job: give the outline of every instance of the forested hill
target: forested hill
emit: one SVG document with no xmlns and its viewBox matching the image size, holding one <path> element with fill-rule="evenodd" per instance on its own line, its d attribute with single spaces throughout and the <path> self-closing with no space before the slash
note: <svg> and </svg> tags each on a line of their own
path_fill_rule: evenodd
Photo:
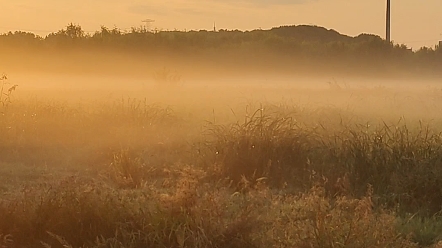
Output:
<svg viewBox="0 0 442 248">
<path fill-rule="evenodd" d="M 414 52 L 405 45 L 389 43 L 376 35 L 364 34 L 354 37 L 345 35 L 333 30 L 321 27 L 304 25 L 294 26 L 283 26 L 265 30 L 241 31 L 237 30 L 197 31 L 179 31 L 149 30 L 142 28 L 133 28 L 129 31 L 123 31 L 117 28 L 102 28 L 93 33 L 85 33 L 80 25 L 70 24 L 63 29 L 43 37 L 38 36 L 32 33 L 16 31 L 0 35 L 0 52 L 5 53 L 16 51 L 26 51 L 30 53 L 56 51 L 87 51 L 122 52 L 139 56 L 160 56 L 191 57 L 195 60 L 229 64 L 241 63 L 258 64 L 265 66 L 280 64 L 291 68 L 296 65 L 306 67 L 310 65 L 337 70 L 341 68 L 360 70 L 369 69 L 373 71 L 386 70 L 440 73 L 442 69 L 442 48 L 436 46 L 432 48 L 424 47 Z"/>
<path fill-rule="evenodd" d="M 361 34 L 355 37 L 348 36 L 340 33 L 332 29 L 327 29 L 323 27 L 304 25 L 297 26 L 283 26 L 272 29 L 268 31 L 271 35 L 275 35 L 284 38 L 291 39 L 295 40 L 299 42 L 307 42 L 330 43 L 352 43 L 369 42 L 375 40 L 378 42 L 382 42 L 382 38 L 377 35 L 369 34 Z"/>
<path fill-rule="evenodd" d="M 309 42 L 321 42 L 325 43 L 332 42 L 351 42 L 352 37 L 345 35 L 341 34 L 334 30 L 329 30 L 323 27 L 313 26 L 302 25 L 298 26 L 284 26 L 273 28 L 269 31 L 270 33 L 281 37 L 288 38 L 300 41 Z"/>
<path fill-rule="evenodd" d="M 137 43 L 141 46 L 148 45 L 159 45 L 175 47 L 178 46 L 195 46 L 204 45 L 201 49 L 208 46 L 212 47 L 221 46 L 228 44 L 259 43 L 265 43 L 270 46 L 273 45 L 278 45 L 278 42 L 286 42 L 292 45 L 303 43 L 313 43 L 325 45 L 336 44 L 354 44 L 364 42 L 373 42 L 384 43 L 381 37 L 375 35 L 363 34 L 353 37 L 342 34 L 334 30 L 316 26 L 301 25 L 297 26 L 284 26 L 273 28 L 269 30 L 256 30 L 250 31 L 228 30 L 222 29 L 214 32 L 205 30 L 195 31 L 164 31 L 156 30 L 152 31 L 142 28 L 133 28 L 128 33 L 115 28 L 111 29 L 104 27 L 92 34 L 86 34 L 79 25 L 69 24 L 66 28 L 50 34 L 45 37 L 38 36 L 32 33 L 18 31 L 5 33 L 0 35 L 0 42 L 4 45 L 32 45 L 45 44 L 49 46 L 64 45 L 70 45 L 77 43 L 103 45 L 103 43 L 116 45 L 129 44 L 133 45 Z"/>
</svg>

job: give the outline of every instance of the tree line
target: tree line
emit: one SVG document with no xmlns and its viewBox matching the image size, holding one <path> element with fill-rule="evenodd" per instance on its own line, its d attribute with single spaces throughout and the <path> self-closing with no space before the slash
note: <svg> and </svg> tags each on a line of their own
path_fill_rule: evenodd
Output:
<svg viewBox="0 0 442 248">
<path fill-rule="evenodd" d="M 377 35 L 363 34 L 353 37 L 341 34 L 334 30 L 326 29 L 322 27 L 302 25 L 296 26 L 283 26 L 266 30 L 241 31 L 237 30 L 199 31 L 163 31 L 159 30 L 151 31 L 145 28 L 133 28 L 129 31 L 123 31 L 117 28 L 108 28 L 103 26 L 92 34 L 86 33 L 80 25 L 71 23 L 61 30 L 42 37 L 32 33 L 19 31 L 0 34 L 0 45 L 5 48 L 52 50 L 84 50 L 91 49 L 105 51 L 109 50 L 131 52 L 141 55 L 160 55 L 164 53 L 178 55 L 189 55 L 213 58 L 231 56 L 233 61 L 239 57 L 248 59 L 252 61 L 261 55 L 267 58 L 306 64 L 315 63 L 329 64 L 355 67 L 355 65 L 370 68 L 404 69 L 418 71 L 428 71 L 435 72 L 442 71 L 442 48 L 438 46 L 432 47 L 423 47 L 413 52 L 407 45 L 389 43 Z"/>
</svg>

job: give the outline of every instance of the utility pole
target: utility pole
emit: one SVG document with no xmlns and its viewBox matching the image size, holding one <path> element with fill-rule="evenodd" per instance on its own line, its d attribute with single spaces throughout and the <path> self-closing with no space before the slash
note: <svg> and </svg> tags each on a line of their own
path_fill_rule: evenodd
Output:
<svg viewBox="0 0 442 248">
<path fill-rule="evenodd" d="M 389 44 L 391 41 L 391 11 L 390 0 L 387 0 L 386 20 L 386 40 Z"/>
</svg>

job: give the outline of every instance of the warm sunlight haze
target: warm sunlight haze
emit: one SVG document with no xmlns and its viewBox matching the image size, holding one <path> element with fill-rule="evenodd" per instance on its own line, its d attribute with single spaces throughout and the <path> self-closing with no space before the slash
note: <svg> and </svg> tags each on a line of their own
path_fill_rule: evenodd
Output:
<svg viewBox="0 0 442 248">
<path fill-rule="evenodd" d="M 147 248 L 442 248 L 442 0 L 138 0 L 0 0 L 0 248 Z"/>
</svg>

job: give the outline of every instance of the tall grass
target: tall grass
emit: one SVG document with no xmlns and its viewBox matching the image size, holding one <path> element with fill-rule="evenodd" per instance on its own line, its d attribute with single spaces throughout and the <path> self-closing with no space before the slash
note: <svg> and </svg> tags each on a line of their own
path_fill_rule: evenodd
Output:
<svg viewBox="0 0 442 248">
<path fill-rule="evenodd" d="M 247 205 L 241 205 L 228 209 L 229 204 L 228 189 L 221 187 L 215 188 L 204 186 L 197 186 L 197 179 L 190 176 L 182 177 L 164 190 L 147 184 L 137 190 L 120 190 L 95 180 L 87 180 L 76 177 L 65 178 L 54 184 L 45 184 L 24 189 L 21 195 L 2 200 L 0 206 L 0 215 L 2 219 L 0 226 L 0 233 L 8 233 L 14 243 L 14 247 L 33 246 L 42 242 L 47 246 L 60 247 L 65 243 L 75 247 L 106 247 L 110 246 L 139 247 L 253 247 L 248 236 L 254 227 L 254 220 L 249 214 Z M 183 176 L 189 172 L 181 171 Z"/>
<path fill-rule="evenodd" d="M 442 134 L 421 123 L 412 127 L 404 123 L 373 125 L 357 125 L 342 123 L 329 128 L 324 124 L 319 128 L 306 125 L 296 120 L 296 116 L 277 116 L 266 114 L 261 109 L 244 122 L 225 125 L 211 125 L 208 129 L 209 133 L 208 152 L 212 158 L 206 163 L 214 163 L 219 167 L 217 171 L 221 177 L 228 177 L 238 183 L 242 177 L 253 179 L 265 177 L 270 185 L 280 187 L 284 186 L 305 190 L 311 187 L 311 178 L 325 178 L 327 192 L 332 195 L 352 195 L 356 197 L 363 197 L 367 185 L 372 185 L 378 203 L 397 208 L 401 212 L 414 213 L 418 211 L 429 216 L 442 210 L 442 192 L 439 185 L 442 177 L 442 169 L 439 165 L 442 158 Z"/>
<path fill-rule="evenodd" d="M 395 217 L 387 213 L 376 213 L 371 202 L 371 190 L 362 200 L 343 197 L 336 200 L 326 196 L 324 187 L 317 186 L 302 194 L 288 194 L 274 192 L 262 182 L 254 185 L 245 185 L 241 192 L 233 190 L 226 181 L 215 184 L 203 183 L 204 172 L 191 167 L 180 167 L 164 168 L 169 174 L 153 174 L 150 179 L 164 180 L 162 184 L 146 183 L 141 188 L 129 190 L 115 187 L 105 181 L 94 180 L 78 177 L 67 177 L 55 183 L 49 183 L 24 189 L 21 194 L 0 201 L 0 215 L 2 219 L 0 226 L 0 233 L 8 233 L 7 240 L 14 247 L 33 247 L 41 243 L 46 247 L 319 247 L 416 247 L 413 243 L 402 237 L 395 227 Z"/>
<path fill-rule="evenodd" d="M 21 164 L 50 167 L 42 173 L 52 174 L 51 180 L 37 178 L 6 187 L 8 192 L 0 200 L 0 247 L 210 247 L 413 247 L 433 245 L 439 241 L 440 219 L 442 193 L 440 189 L 442 142 L 438 129 L 423 124 L 385 123 L 370 126 L 346 121 L 352 118 L 333 116 L 335 122 L 323 123 L 325 113 L 320 110 L 314 112 L 262 107 L 240 122 L 223 124 L 210 123 L 202 127 L 203 133 L 198 133 L 200 126 L 189 127 L 190 120 L 182 117 L 167 107 L 152 105 L 145 101 L 129 99 L 96 106 L 84 105 L 76 107 L 54 102 L 14 102 L 0 120 L 0 166 Z M 59 173 L 63 168 L 77 168 L 76 173 Z M 93 170 L 91 174 L 81 173 L 84 169 Z"/>
<path fill-rule="evenodd" d="M 264 109 L 258 109 L 254 114 L 244 120 L 245 122 L 226 125 L 217 125 L 213 124 L 208 127 L 209 136 L 209 151 L 216 157 L 212 160 L 222 168 L 220 172 L 222 176 L 228 177 L 235 181 L 239 181 L 244 176 L 248 178 L 252 177 L 257 178 L 265 177 L 269 179 L 269 184 L 282 186 L 286 181 L 303 183 L 307 181 L 308 169 L 307 167 L 309 155 L 314 147 L 313 138 L 308 131 L 304 130 L 293 117 L 287 116 L 270 115 L 264 114 Z"/>
<path fill-rule="evenodd" d="M 430 127 L 422 124 L 412 128 L 405 124 L 388 125 L 384 124 L 376 127 L 360 126 L 355 129 L 347 129 L 334 136 L 327 144 L 328 150 L 327 162 L 345 173 L 349 178 L 354 194 L 360 195 L 365 185 L 369 184 L 373 185 L 375 194 L 382 196 L 384 203 L 392 206 L 397 204 L 402 211 L 413 212 L 421 211 L 431 215 L 441 210 L 442 202 L 438 201 L 442 196 L 442 192 L 439 187 L 442 170 L 440 163 L 442 156 L 442 138 L 441 133 L 433 131 Z"/>
<path fill-rule="evenodd" d="M 415 214 L 401 217 L 397 224 L 397 228 L 401 233 L 408 234 L 412 237 L 412 239 L 423 246 L 430 246 L 434 244 L 440 245 L 434 247 L 440 247 L 442 238 L 441 234 L 442 232 L 442 224 L 441 217 L 436 215 L 429 217 L 423 217 Z"/>
<path fill-rule="evenodd" d="M 384 212 L 376 212 L 373 207 L 372 198 L 370 188 L 366 195 L 360 199 L 356 199 L 347 197 L 341 197 L 334 199 L 326 196 L 325 189 L 318 185 L 313 187 L 307 192 L 303 194 L 295 196 L 288 196 L 281 198 L 273 205 L 269 215 L 279 212 L 278 218 L 269 220 L 268 226 L 266 228 L 270 238 L 268 242 L 269 247 L 416 247 L 417 245 L 409 241 L 407 237 L 401 237 L 395 227 L 396 221 L 394 215 Z"/>
<path fill-rule="evenodd" d="M 174 145 L 170 137 L 166 138 L 166 134 L 174 133 L 177 138 L 186 134 L 180 132 L 182 120 L 169 107 L 158 106 L 154 104 L 148 104 L 146 100 L 128 99 L 123 99 L 119 101 L 112 101 L 105 103 L 86 103 L 75 105 L 62 102 L 35 100 L 18 100 L 9 106 L 8 112 L 4 114 L 0 120 L 0 152 L 3 162 L 14 163 L 21 163 L 31 165 L 40 165 L 44 164 L 60 166 L 69 163 L 85 164 L 90 166 L 108 164 L 112 153 L 123 148 L 129 148 L 135 150 L 141 150 L 149 148 L 156 149 L 159 143 Z"/>
</svg>

